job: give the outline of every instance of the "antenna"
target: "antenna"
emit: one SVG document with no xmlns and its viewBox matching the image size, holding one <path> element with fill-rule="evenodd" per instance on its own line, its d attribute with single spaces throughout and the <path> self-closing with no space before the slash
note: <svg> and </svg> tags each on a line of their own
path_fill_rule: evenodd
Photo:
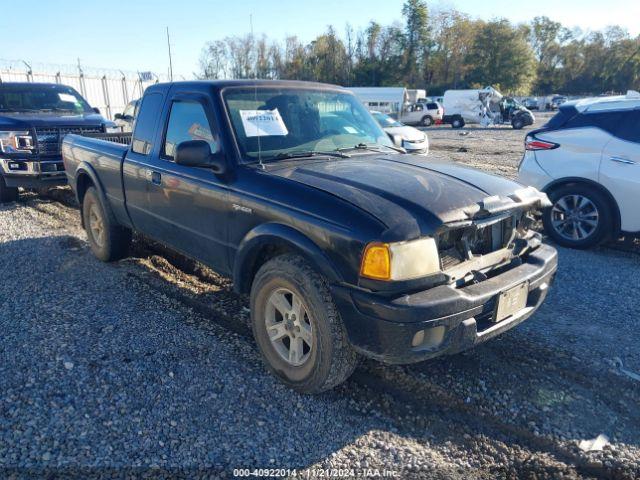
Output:
<svg viewBox="0 0 640 480">
<path fill-rule="evenodd" d="M 170 81 L 173 81 L 172 59 L 171 48 L 169 30 L 168 26 L 166 27 L 167 43 L 168 47 L 169 65 L 169 73 Z"/>
<path fill-rule="evenodd" d="M 260 135 L 257 135 L 258 145 L 258 159 L 260 167 L 264 170 L 266 169 L 261 157 L 261 140 Z M 256 64 L 254 68 L 254 100 L 257 105 L 257 57 L 256 59 Z M 252 14 L 250 14 L 250 21 L 251 41 L 253 47 L 254 38 L 254 34 L 252 18 Z"/>
</svg>

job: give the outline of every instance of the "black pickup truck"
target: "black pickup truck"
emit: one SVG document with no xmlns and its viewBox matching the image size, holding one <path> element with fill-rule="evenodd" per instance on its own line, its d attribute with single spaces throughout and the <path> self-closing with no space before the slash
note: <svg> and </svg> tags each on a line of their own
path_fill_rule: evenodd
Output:
<svg viewBox="0 0 640 480">
<path fill-rule="evenodd" d="M 18 187 L 37 189 L 41 189 L 66 183 L 60 149 L 63 136 L 68 133 L 92 134 L 109 132 L 116 125 L 101 116 L 97 110 L 90 107 L 78 92 L 69 86 L 43 83 L 12 83 L 0 82 L 0 203 L 17 199 Z"/>
<path fill-rule="evenodd" d="M 82 208 L 82 219 L 92 251 L 104 262 L 125 257 L 134 230 L 201 262 L 233 280 L 237 292 L 250 294 L 251 320 L 255 339 L 268 367 L 287 384 L 301 392 L 319 392 L 341 383 L 353 372 L 359 353 L 389 363 L 410 363 L 472 347 L 524 321 L 542 304 L 557 268 L 557 251 L 541 243 L 541 236 L 531 228 L 535 211 L 549 205 L 545 194 L 508 180 L 445 161 L 402 153 L 350 91 L 334 86 L 314 83 L 275 81 L 215 81 L 156 84 L 145 91 L 129 146 L 77 135 L 66 135 L 62 149 L 67 176 Z"/>
</svg>

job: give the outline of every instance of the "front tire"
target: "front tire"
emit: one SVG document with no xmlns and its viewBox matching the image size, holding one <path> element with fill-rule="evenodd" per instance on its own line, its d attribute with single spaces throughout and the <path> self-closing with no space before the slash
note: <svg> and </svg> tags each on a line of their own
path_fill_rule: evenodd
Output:
<svg viewBox="0 0 640 480">
<path fill-rule="evenodd" d="M 0 203 L 4 203 L 13 202 L 17 201 L 19 197 L 19 192 L 17 187 L 7 187 L 4 178 L 0 177 Z"/>
<path fill-rule="evenodd" d="M 343 382 L 351 375 L 357 364 L 358 356 L 349 343 L 345 329 L 325 279 L 320 275 L 301 256 L 286 254 L 268 261 L 257 272 L 251 288 L 251 320 L 254 337 L 268 369 L 284 383 L 300 393 L 315 394 L 332 388 Z"/>
<path fill-rule="evenodd" d="M 516 130 L 519 130 L 523 128 L 524 127 L 524 123 L 522 119 L 520 118 L 514 118 L 512 121 L 512 128 Z"/>
<path fill-rule="evenodd" d="M 578 249 L 586 249 L 602 243 L 611 237 L 613 230 L 613 218 L 611 205 L 605 195 L 597 190 L 585 185 L 566 185 L 548 193 L 553 205 L 545 210 L 543 214 L 543 222 L 545 230 L 554 241 L 560 245 Z"/>
<path fill-rule="evenodd" d="M 84 227 L 87 234 L 89 244 L 92 251 L 97 258 L 105 262 L 109 262 L 125 258 L 128 254 L 129 247 L 132 239 L 132 233 L 129 229 L 119 226 L 112 217 L 106 210 L 95 188 L 91 186 L 86 192 L 83 199 L 82 211 Z"/>
</svg>

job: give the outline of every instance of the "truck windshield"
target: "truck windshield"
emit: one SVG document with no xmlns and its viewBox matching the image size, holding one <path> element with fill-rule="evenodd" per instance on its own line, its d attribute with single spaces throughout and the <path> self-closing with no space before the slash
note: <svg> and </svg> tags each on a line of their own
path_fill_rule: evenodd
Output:
<svg viewBox="0 0 640 480">
<path fill-rule="evenodd" d="M 392 127 L 400 127 L 404 126 L 403 124 L 389 116 L 380 112 L 371 112 L 373 116 L 383 128 Z"/>
<path fill-rule="evenodd" d="M 47 111 L 69 113 L 87 113 L 92 111 L 89 105 L 73 88 L 61 85 L 35 84 L 14 85 L 8 84 L 0 84 L 0 112 L 38 112 Z"/>
<path fill-rule="evenodd" d="M 226 88 L 223 95 L 241 153 L 248 162 L 273 160 L 342 151 L 353 148 L 364 152 L 363 146 L 378 148 L 392 147 L 392 142 L 366 109 L 352 94 L 328 89 L 321 89 L 253 86 Z"/>
</svg>

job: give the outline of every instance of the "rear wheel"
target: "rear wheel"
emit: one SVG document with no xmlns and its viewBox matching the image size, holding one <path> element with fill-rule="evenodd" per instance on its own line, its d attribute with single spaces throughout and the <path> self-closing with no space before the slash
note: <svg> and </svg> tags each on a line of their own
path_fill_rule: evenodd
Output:
<svg viewBox="0 0 640 480">
<path fill-rule="evenodd" d="M 255 277 L 251 290 L 251 317 L 253 333 L 268 369 L 288 386 L 302 393 L 318 393 L 334 387 L 347 379 L 356 367 L 358 357 L 348 341 L 344 326 L 332 298 L 325 279 L 320 275 L 300 256 L 286 254 L 269 261 L 261 267 Z"/>
<path fill-rule="evenodd" d="M 83 199 L 82 212 L 84 225 L 90 246 L 92 251 L 97 258 L 105 262 L 118 260 L 127 256 L 132 237 L 132 234 L 130 230 L 117 225 L 115 221 L 107 212 L 95 188 L 91 186 L 86 192 Z"/>
<path fill-rule="evenodd" d="M 458 116 L 457 116 L 453 118 L 451 123 L 452 127 L 457 129 L 459 128 L 463 128 L 465 124 L 465 123 L 462 117 Z"/>
<path fill-rule="evenodd" d="M 583 249 L 597 245 L 608 239 L 613 231 L 613 217 L 611 207 L 606 197 L 600 191 L 584 185 L 567 185 L 552 191 L 549 195 L 553 205 L 544 211 L 543 220 L 545 230 L 558 244 L 569 247 Z"/>
<path fill-rule="evenodd" d="M 431 116 L 427 115 L 425 115 L 421 120 L 421 125 L 427 127 L 432 125 L 433 124 L 433 120 Z"/>
<path fill-rule="evenodd" d="M 18 187 L 7 187 L 4 178 L 0 177 L 0 203 L 4 203 L 17 201 L 19 196 Z"/>
</svg>

